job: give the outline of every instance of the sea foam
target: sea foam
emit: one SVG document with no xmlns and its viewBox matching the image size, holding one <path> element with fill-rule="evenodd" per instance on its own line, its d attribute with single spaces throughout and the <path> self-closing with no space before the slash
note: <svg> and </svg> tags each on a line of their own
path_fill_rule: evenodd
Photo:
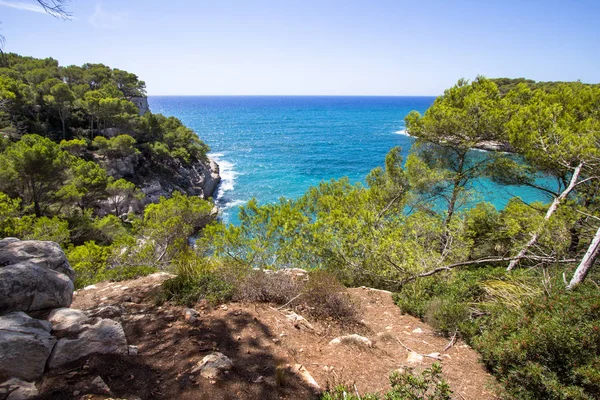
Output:
<svg viewBox="0 0 600 400">
<path fill-rule="evenodd" d="M 401 129 L 401 130 L 396 131 L 393 133 L 406 136 L 410 137 L 412 135 L 409 135 L 405 129 Z"/>
<path fill-rule="evenodd" d="M 235 164 L 222 158 L 222 157 L 226 156 L 222 153 L 210 153 L 209 156 L 216 161 L 219 166 L 219 171 L 221 178 L 221 182 L 219 185 L 216 197 L 217 201 L 221 200 L 224 196 L 226 192 L 233 191 L 238 173 L 235 169 Z"/>
</svg>

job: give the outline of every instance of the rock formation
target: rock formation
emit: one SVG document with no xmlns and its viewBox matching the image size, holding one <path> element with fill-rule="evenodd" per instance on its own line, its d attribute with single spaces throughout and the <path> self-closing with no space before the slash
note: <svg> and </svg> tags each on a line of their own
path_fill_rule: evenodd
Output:
<svg viewBox="0 0 600 400">
<path fill-rule="evenodd" d="M 128 354 L 128 345 L 121 323 L 101 317 L 110 314 L 105 309 L 93 314 L 87 314 L 81 311 L 68 308 L 72 300 L 75 274 L 57 243 L 42 241 L 21 241 L 15 238 L 0 239 L 0 399 L 22 399 L 35 398 L 37 390 L 32 381 L 39 379 L 47 368 L 55 368 L 93 354 Z M 35 318 L 31 316 L 47 315 L 47 320 Z"/>
</svg>

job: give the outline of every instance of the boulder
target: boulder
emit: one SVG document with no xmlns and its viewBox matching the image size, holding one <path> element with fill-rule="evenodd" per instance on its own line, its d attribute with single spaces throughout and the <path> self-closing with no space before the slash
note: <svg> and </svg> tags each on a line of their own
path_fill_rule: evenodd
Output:
<svg viewBox="0 0 600 400">
<path fill-rule="evenodd" d="M 64 253 L 57 243 L 46 241 L 21 241 L 15 238 L 7 238 L 0 241 L 0 314 L 16 311 L 34 311 L 69 306 L 72 300 L 73 284 L 75 273 L 69 264 Z"/>
<path fill-rule="evenodd" d="M 51 269 L 25 261 L 17 264 L 0 267 L 0 314 L 15 311 L 33 311 L 71 306 L 74 287 L 72 280 L 66 275 Z"/>
<path fill-rule="evenodd" d="M 52 325 L 52 331 L 56 336 L 63 337 L 69 335 L 76 335 L 83 331 L 91 321 L 91 320 L 83 311 L 69 308 L 60 308 L 52 311 L 47 318 Z"/>
<path fill-rule="evenodd" d="M 72 282 L 76 274 L 69 264 L 65 254 L 57 243 L 48 241 L 43 241 L 29 240 L 23 241 L 13 238 L 8 238 L 1 241 L 0 248 L 0 267 L 26 262 L 28 264 L 42 267 L 65 274 Z"/>
<path fill-rule="evenodd" d="M 51 326 L 49 322 L 33 319 L 21 311 L 10 313 L 0 317 L 0 379 L 14 377 L 31 381 L 39 378 L 43 372 L 47 361 L 57 340 L 50 333 Z"/>
<path fill-rule="evenodd" d="M 55 368 L 87 356 L 93 354 L 113 354 L 128 355 L 128 347 L 126 337 L 121 324 L 115 321 L 106 319 L 101 319 L 92 325 L 81 325 L 82 329 L 75 338 L 67 337 L 59 339 L 51 356 L 48 363 L 50 368 Z"/>
<path fill-rule="evenodd" d="M 228 357 L 223 354 L 219 352 L 213 352 L 202 359 L 191 371 L 193 373 L 199 372 L 201 376 L 207 379 L 217 379 L 224 373 L 232 369 L 233 365 L 232 361 Z"/>
<path fill-rule="evenodd" d="M 89 310 L 85 312 L 89 317 L 109 318 L 111 319 L 116 318 L 120 318 L 123 314 L 123 309 L 119 306 L 110 305 L 106 306 L 99 307 Z"/>
<path fill-rule="evenodd" d="M 31 382 L 27 382 L 17 378 L 12 378 L 0 384 L 0 399 L 7 400 L 24 400 L 35 399 L 39 394 L 35 384 Z"/>
</svg>

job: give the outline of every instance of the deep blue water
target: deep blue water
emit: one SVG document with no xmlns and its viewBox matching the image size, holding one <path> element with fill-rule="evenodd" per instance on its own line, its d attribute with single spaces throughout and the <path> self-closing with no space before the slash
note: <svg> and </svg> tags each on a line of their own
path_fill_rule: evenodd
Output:
<svg viewBox="0 0 600 400">
<path fill-rule="evenodd" d="M 394 146 L 401 146 L 405 156 L 414 140 L 404 134 L 404 118 L 412 109 L 423 113 L 434 101 L 435 97 L 340 97 L 280 96 L 149 96 L 151 112 L 177 117 L 196 132 L 211 148 L 211 156 L 219 163 L 223 180 L 215 197 L 223 212 L 223 220 L 236 224 L 238 207 L 254 197 L 262 204 L 276 201 L 281 197 L 295 198 L 300 196 L 310 187 L 324 180 L 346 176 L 353 182 L 363 181 L 370 170 L 383 164 L 386 153 Z M 516 193 L 528 202 L 539 198 L 539 192 L 515 187 L 510 191 L 485 181 L 479 181 L 476 188 L 481 198 L 490 201 L 500 209 Z"/>
</svg>

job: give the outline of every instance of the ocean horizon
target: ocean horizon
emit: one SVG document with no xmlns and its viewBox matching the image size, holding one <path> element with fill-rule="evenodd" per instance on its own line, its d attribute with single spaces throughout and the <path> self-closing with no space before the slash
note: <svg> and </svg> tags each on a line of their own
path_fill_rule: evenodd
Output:
<svg viewBox="0 0 600 400">
<path fill-rule="evenodd" d="M 276 202 L 282 197 L 295 199 L 305 193 L 308 188 L 324 181 L 346 177 L 352 182 L 364 182 L 367 175 L 374 167 L 383 166 L 386 153 L 395 146 L 402 146 L 402 154 L 405 158 L 414 140 L 405 133 L 404 117 L 413 109 L 423 114 L 435 99 L 433 96 L 326 96 L 223 95 L 175 96 L 148 96 L 151 112 L 178 117 L 212 148 L 209 156 L 219 164 L 222 181 L 214 196 L 224 222 L 238 224 L 238 208 L 254 197 L 261 204 Z M 511 197 L 518 195 L 528 202 L 541 199 L 540 193 L 532 189 L 520 187 L 504 187 L 482 179 L 475 183 L 476 197 L 473 202 L 485 200 L 502 209 Z"/>
</svg>

